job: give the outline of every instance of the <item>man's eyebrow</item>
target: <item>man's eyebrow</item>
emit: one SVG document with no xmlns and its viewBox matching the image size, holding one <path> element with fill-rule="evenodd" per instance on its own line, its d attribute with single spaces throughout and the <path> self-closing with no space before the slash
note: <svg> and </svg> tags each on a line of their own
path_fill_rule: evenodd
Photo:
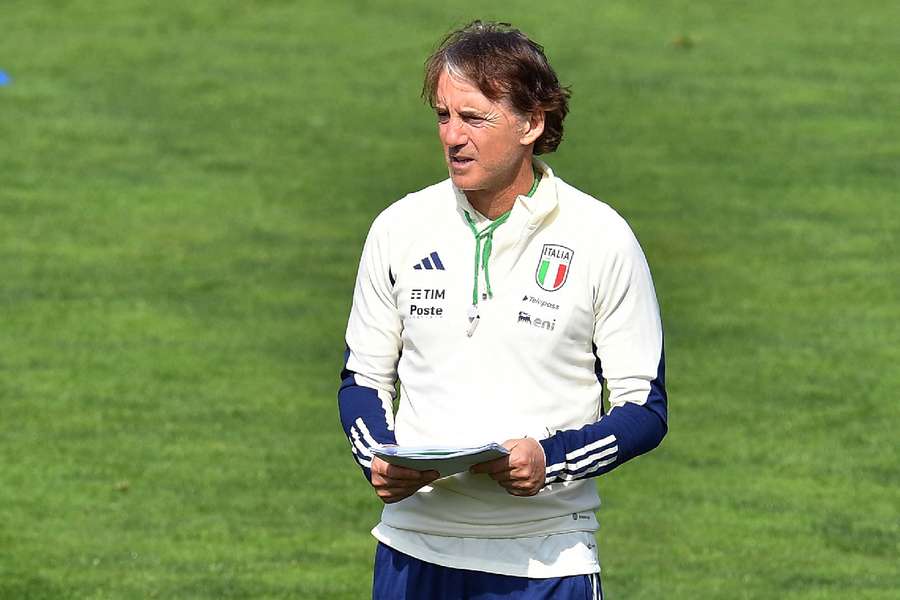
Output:
<svg viewBox="0 0 900 600">
<path fill-rule="evenodd" d="M 488 113 L 472 108 L 462 108 L 456 112 L 463 118 L 485 118 Z M 436 103 L 432 108 L 437 112 L 449 112 L 449 109 L 444 105 L 440 103 Z"/>
</svg>

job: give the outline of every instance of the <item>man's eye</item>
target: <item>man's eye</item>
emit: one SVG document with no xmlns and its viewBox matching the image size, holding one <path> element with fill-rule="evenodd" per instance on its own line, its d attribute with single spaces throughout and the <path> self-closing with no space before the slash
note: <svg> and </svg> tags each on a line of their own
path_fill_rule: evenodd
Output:
<svg viewBox="0 0 900 600">
<path fill-rule="evenodd" d="M 438 121 L 441 123 L 445 123 L 449 121 L 449 113 L 442 112 L 438 112 L 437 115 Z"/>
</svg>

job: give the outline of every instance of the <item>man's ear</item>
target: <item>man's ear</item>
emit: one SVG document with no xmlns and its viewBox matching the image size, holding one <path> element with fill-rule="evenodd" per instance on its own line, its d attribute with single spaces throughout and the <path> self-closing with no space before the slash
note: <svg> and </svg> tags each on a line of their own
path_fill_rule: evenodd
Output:
<svg viewBox="0 0 900 600">
<path fill-rule="evenodd" d="M 538 109 L 527 115 L 522 122 L 522 134 L 520 138 L 520 143 L 524 146 L 534 144 L 544 131 L 545 114 L 543 110 Z"/>
</svg>

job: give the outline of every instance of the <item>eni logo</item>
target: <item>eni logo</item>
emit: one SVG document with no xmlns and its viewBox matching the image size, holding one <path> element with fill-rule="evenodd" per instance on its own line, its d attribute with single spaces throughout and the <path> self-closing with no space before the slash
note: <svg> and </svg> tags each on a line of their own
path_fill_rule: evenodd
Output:
<svg viewBox="0 0 900 600">
<path fill-rule="evenodd" d="M 556 320 L 541 319 L 537 317 L 533 318 L 530 314 L 524 311 L 519 311 L 518 316 L 517 323 L 529 325 L 533 327 L 543 329 L 549 331 L 553 331 L 555 328 Z"/>
</svg>

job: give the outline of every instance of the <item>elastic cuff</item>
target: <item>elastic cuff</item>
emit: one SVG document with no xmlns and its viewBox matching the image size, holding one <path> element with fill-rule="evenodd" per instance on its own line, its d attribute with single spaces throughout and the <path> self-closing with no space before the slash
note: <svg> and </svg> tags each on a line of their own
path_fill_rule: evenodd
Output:
<svg viewBox="0 0 900 600">
<path fill-rule="evenodd" d="M 565 462 L 565 448 L 557 434 L 539 441 L 544 452 L 546 473 L 545 480 L 545 485 L 550 483 L 556 478 L 552 475 L 561 469 L 552 469 L 553 465 L 558 465 Z"/>
</svg>

